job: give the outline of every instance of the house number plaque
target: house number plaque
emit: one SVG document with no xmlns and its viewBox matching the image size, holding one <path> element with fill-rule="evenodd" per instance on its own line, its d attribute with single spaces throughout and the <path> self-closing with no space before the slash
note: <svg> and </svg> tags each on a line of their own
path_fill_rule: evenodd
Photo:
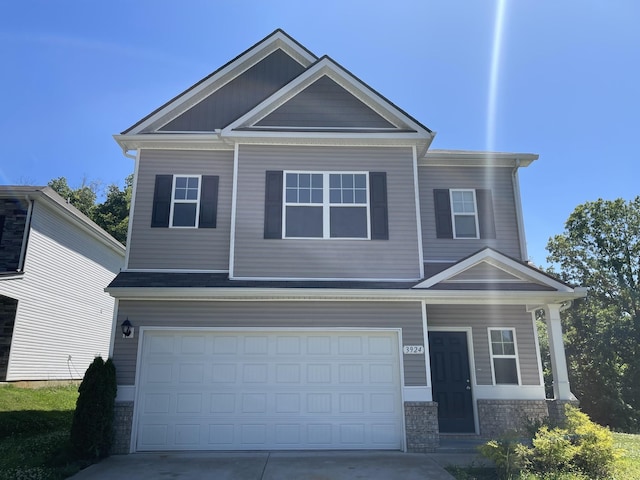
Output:
<svg viewBox="0 0 640 480">
<path fill-rule="evenodd" d="M 403 348 L 403 353 L 406 354 L 424 354 L 424 346 L 422 345 L 405 345 Z"/>
</svg>

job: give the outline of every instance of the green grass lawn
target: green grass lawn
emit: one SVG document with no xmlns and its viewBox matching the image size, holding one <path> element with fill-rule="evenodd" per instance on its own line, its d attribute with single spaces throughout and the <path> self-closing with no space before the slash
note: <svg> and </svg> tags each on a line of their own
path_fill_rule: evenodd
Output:
<svg viewBox="0 0 640 480">
<path fill-rule="evenodd" d="M 0 479 L 57 480 L 66 478 L 85 466 L 77 462 L 69 455 L 69 433 L 78 393 L 76 385 L 63 387 L 32 389 L 17 388 L 9 385 L 0 387 Z"/>
</svg>

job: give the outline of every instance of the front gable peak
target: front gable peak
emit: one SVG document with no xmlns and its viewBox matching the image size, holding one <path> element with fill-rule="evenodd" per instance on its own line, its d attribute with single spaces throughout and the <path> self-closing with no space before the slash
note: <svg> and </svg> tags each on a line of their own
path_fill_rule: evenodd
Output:
<svg viewBox="0 0 640 480">
<path fill-rule="evenodd" d="M 485 248 L 475 254 L 424 280 L 412 288 L 419 289 L 456 290 L 476 290 L 481 289 L 523 291 L 540 291 L 573 292 L 574 288 L 554 278 L 535 268 L 500 253 L 490 248 Z"/>
</svg>

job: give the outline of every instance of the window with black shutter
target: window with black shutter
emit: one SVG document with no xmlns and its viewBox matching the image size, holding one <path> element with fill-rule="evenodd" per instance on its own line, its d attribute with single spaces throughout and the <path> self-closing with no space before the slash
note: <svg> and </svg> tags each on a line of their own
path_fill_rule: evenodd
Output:
<svg viewBox="0 0 640 480">
<path fill-rule="evenodd" d="M 264 238 L 336 238 L 389 239 L 388 226 L 386 172 L 344 172 L 266 171 Z"/>
<path fill-rule="evenodd" d="M 434 189 L 434 201 L 436 232 L 436 238 L 466 239 L 489 239 L 496 238 L 496 232 L 491 189 Z"/>
<path fill-rule="evenodd" d="M 217 221 L 217 209 L 219 176 L 207 175 L 156 175 L 155 184 L 151 226 L 155 227 L 188 228 L 215 228 Z"/>
</svg>

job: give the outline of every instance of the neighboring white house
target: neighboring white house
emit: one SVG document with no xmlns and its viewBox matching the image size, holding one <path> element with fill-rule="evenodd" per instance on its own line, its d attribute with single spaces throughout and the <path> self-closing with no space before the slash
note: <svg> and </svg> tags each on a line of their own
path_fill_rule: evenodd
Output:
<svg viewBox="0 0 640 480">
<path fill-rule="evenodd" d="M 123 266 L 125 247 L 48 187 L 28 186 L 0 186 L 0 381 L 49 380 L 81 379 L 88 366 L 97 354 L 107 358 L 112 331 L 114 300 L 103 290 Z"/>
</svg>

